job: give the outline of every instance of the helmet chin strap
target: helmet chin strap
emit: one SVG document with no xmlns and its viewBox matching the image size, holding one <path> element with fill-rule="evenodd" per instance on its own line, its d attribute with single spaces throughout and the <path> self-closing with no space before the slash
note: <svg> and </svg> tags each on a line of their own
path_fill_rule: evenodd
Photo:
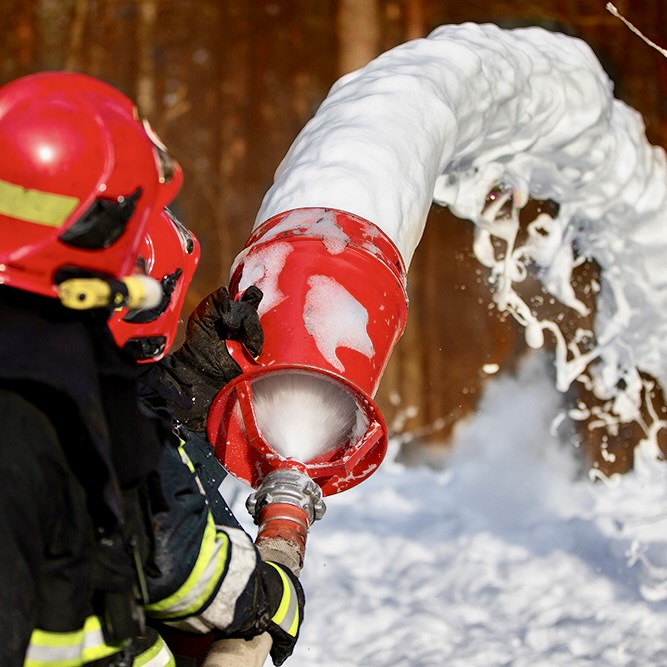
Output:
<svg viewBox="0 0 667 667">
<path fill-rule="evenodd" d="M 148 276 L 140 275 L 132 275 L 121 280 L 105 279 L 97 277 L 85 278 L 73 278 L 64 281 L 57 286 L 58 295 L 61 302 L 67 308 L 78 310 L 85 310 L 112 307 L 115 311 L 126 307 L 134 310 L 155 308 L 161 301 L 163 294 L 162 286 L 160 282 Z"/>
</svg>

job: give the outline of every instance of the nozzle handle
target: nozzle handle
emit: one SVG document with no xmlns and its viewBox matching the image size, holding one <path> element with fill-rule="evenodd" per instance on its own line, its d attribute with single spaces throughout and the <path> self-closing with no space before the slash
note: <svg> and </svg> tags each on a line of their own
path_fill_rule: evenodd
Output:
<svg viewBox="0 0 667 667">
<path fill-rule="evenodd" d="M 263 560 L 273 561 L 289 568 L 298 577 L 304 564 L 308 525 L 307 516 L 302 509 L 294 505 L 282 503 L 270 503 L 261 509 L 258 518 L 259 528 L 255 543 Z"/>
</svg>

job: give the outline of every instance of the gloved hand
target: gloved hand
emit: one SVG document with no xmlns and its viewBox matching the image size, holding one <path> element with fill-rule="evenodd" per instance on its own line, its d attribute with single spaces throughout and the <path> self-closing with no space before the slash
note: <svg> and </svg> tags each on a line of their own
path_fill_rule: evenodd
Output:
<svg viewBox="0 0 667 667">
<path fill-rule="evenodd" d="M 212 293 L 201 302 L 190 316 L 187 325 L 185 343 L 172 355 L 218 386 L 218 389 L 241 373 L 241 368 L 231 357 L 224 342 L 227 338 L 241 341 L 255 358 L 260 354 L 263 343 L 263 333 L 259 320 L 257 309 L 263 295 L 257 287 L 251 286 L 245 291 L 240 302 L 231 300 L 227 289 L 222 287 Z"/>
<path fill-rule="evenodd" d="M 266 630 L 271 636 L 273 642 L 270 654 L 275 666 L 282 665 L 292 653 L 296 644 L 304 617 L 305 597 L 303 589 L 297 577 L 287 567 L 271 561 L 266 561 L 267 570 L 274 572 L 270 586 L 271 613 L 271 620 Z"/>
<path fill-rule="evenodd" d="M 213 292 L 201 302 L 189 317 L 184 344 L 176 351 L 157 364 L 149 364 L 150 368 L 142 375 L 142 382 L 162 399 L 175 417 L 192 431 L 205 432 L 208 412 L 211 401 L 222 387 L 243 371 L 229 353 L 225 343 L 226 338 L 241 341 L 253 356 L 258 356 L 263 346 L 263 333 L 256 310 L 263 296 L 258 287 L 252 286 L 247 289 L 239 302 L 231 300 L 227 288 L 222 287 Z M 155 401 L 155 397 L 148 395 L 148 400 Z"/>
<path fill-rule="evenodd" d="M 253 618 L 241 628 L 227 629 L 213 645 L 204 664 L 208 666 L 231 664 L 264 665 L 266 656 L 270 655 L 276 666 L 282 665 L 292 653 L 296 644 L 304 617 L 305 597 L 302 587 L 296 575 L 281 562 L 266 559 L 267 553 L 258 547 L 261 556 L 258 560 L 256 570 L 257 576 L 254 594 L 249 602 L 254 610 Z M 244 614 L 247 619 L 252 612 L 249 606 Z M 282 559 L 283 554 L 276 552 L 277 556 Z"/>
</svg>

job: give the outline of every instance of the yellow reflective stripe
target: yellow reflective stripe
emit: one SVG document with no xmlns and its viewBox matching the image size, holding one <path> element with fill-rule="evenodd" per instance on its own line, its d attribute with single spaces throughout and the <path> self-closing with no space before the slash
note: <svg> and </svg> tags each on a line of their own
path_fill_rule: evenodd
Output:
<svg viewBox="0 0 667 667">
<path fill-rule="evenodd" d="M 69 632 L 50 632 L 39 629 L 33 631 L 23 667 L 76 667 L 84 663 L 104 658 L 121 650 L 122 646 L 114 646 L 106 644 L 102 632 L 100 619 L 94 616 L 87 618 L 82 629 Z"/>
<path fill-rule="evenodd" d="M 279 607 L 271 620 L 291 636 L 296 636 L 299 625 L 299 613 L 298 602 L 294 585 L 281 568 L 271 561 L 266 562 L 278 571 L 283 584 L 283 595 Z"/>
<path fill-rule="evenodd" d="M 0 214 L 51 227 L 61 227 L 72 212 L 79 205 L 80 200 L 75 197 L 29 189 L 4 181 L 0 180 Z"/>
<path fill-rule="evenodd" d="M 179 436 L 179 445 L 178 450 L 181 458 L 184 464 L 188 467 L 191 472 L 196 474 L 196 470 L 192 462 L 187 454 L 184 449 L 186 442 L 184 439 Z"/>
<path fill-rule="evenodd" d="M 158 635 L 155 643 L 149 648 L 133 659 L 132 667 L 175 667 L 175 659 L 173 655 L 162 638 Z"/>
<path fill-rule="evenodd" d="M 218 533 L 212 516 L 209 512 L 198 558 L 192 571 L 183 585 L 170 596 L 158 602 L 147 605 L 146 609 L 148 613 L 157 618 L 182 617 L 199 613 L 201 609 L 210 598 L 222 575 L 227 561 L 229 550 L 229 537 L 223 532 Z"/>
</svg>

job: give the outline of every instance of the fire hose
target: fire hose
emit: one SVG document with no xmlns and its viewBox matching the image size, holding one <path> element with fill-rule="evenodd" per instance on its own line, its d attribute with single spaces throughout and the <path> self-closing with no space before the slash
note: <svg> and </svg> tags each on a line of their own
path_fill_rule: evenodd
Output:
<svg viewBox="0 0 667 667">
<path fill-rule="evenodd" d="M 256 491 L 249 496 L 246 505 L 259 528 L 255 542 L 262 558 L 288 567 L 297 577 L 300 573 L 304 562 L 307 535 L 313 522 L 322 518 L 326 510 L 320 487 L 306 474 L 296 469 L 284 468 L 270 472 Z M 263 667 L 271 649 L 272 641 L 269 633 L 262 633 L 251 640 L 239 639 L 225 639 L 213 642 L 202 667 Z"/>
</svg>

